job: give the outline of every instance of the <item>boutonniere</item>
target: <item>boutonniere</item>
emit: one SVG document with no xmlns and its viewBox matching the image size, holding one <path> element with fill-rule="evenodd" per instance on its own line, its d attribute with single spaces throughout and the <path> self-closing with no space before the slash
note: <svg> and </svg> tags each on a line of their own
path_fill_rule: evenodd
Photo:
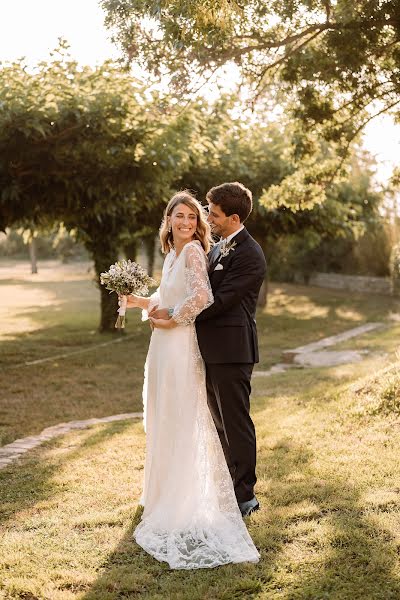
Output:
<svg viewBox="0 0 400 600">
<path fill-rule="evenodd" d="M 236 241 L 230 241 L 228 242 L 224 241 L 221 243 L 220 252 L 220 257 L 225 258 L 232 251 L 234 251 L 237 244 Z"/>
</svg>

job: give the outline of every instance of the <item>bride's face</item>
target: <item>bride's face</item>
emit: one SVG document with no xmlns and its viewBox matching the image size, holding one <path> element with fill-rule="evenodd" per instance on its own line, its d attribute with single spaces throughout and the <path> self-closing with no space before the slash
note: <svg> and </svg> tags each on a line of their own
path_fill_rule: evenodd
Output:
<svg viewBox="0 0 400 600">
<path fill-rule="evenodd" d="M 169 224 L 171 225 L 173 238 L 175 243 L 190 241 L 193 237 L 197 227 L 197 214 L 190 208 L 184 204 L 178 204 L 171 213 Z"/>
</svg>

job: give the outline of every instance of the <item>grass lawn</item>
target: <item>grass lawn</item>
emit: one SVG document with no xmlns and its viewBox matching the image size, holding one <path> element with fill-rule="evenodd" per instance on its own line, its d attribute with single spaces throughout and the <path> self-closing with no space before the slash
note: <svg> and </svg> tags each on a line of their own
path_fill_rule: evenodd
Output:
<svg viewBox="0 0 400 600">
<path fill-rule="evenodd" d="M 115 335 L 101 335 L 96 331 L 99 319 L 98 294 L 89 263 L 62 265 L 51 261 L 39 264 L 39 275 L 30 275 L 27 263 L 4 262 L 0 263 L 0 446 L 19 438 L 39 433 L 45 427 L 70 420 L 104 416 L 141 410 L 142 403 L 141 392 L 143 368 L 149 337 L 149 325 L 141 322 L 138 311 L 130 311 L 126 334 L 121 342 L 99 347 L 97 345 L 115 339 Z M 346 330 L 368 321 L 387 320 L 400 309 L 392 297 L 372 296 L 293 285 L 270 284 L 268 308 L 257 315 L 261 361 L 257 368 L 262 370 L 281 360 L 282 351 Z M 73 354 L 67 358 L 56 358 L 61 354 L 92 347 L 91 351 L 80 354 Z M 32 361 L 43 358 L 52 359 L 41 364 L 23 365 L 26 361 Z"/>
<path fill-rule="evenodd" d="M 69 420 L 108 416 L 114 414 L 142 410 L 141 389 L 144 363 L 149 335 L 147 324 L 141 322 L 138 312 L 130 317 L 126 335 L 119 342 L 96 347 L 119 338 L 114 335 L 102 335 L 97 332 L 99 317 L 98 292 L 88 264 L 65 266 L 50 262 L 39 266 L 39 274 L 32 276 L 23 271 L 28 267 L 17 264 L 8 269 L 0 268 L 0 275 L 5 274 L 0 281 L 0 293 L 2 300 L 0 311 L 0 370 L 1 374 L 0 409 L 0 446 L 15 439 L 40 432 L 44 427 Z M 73 354 L 67 358 L 55 358 L 61 354 L 73 352 L 93 347 L 89 352 Z M 49 362 L 24 366 L 24 362 L 50 357 Z"/>
<path fill-rule="evenodd" d="M 69 433 L 27 453 L 23 459 L 0 472 L 0 598 L 32 600 L 116 600 L 128 598 L 229 600 L 235 598 L 302 600 L 398 600 L 400 596 L 400 486 L 399 463 L 400 427 L 400 378 L 396 354 L 400 340 L 399 305 L 390 298 L 287 285 L 271 285 L 267 310 L 258 317 L 263 369 L 280 359 L 281 351 L 372 321 L 385 321 L 389 327 L 346 343 L 345 347 L 376 350 L 361 363 L 331 368 L 294 370 L 268 378 L 254 378 L 252 408 L 258 436 L 258 495 L 263 509 L 247 520 L 253 538 L 262 555 L 259 565 L 230 565 L 207 571 L 175 572 L 146 555 L 132 540 L 132 532 L 140 517 L 136 508 L 141 489 L 145 439 L 140 422 L 125 421 Z M 38 365 L 18 366 L 25 362 L 103 343 L 105 338 L 95 332 L 98 317 L 95 288 L 83 267 L 53 267 L 43 268 L 36 279 L 17 268 L 0 285 L 0 296 L 9 300 L 1 307 L 0 355 L 2 384 L 0 408 L 0 424 L 3 444 L 64 420 L 102 416 L 140 409 L 142 372 L 149 331 L 136 315 L 129 320 L 127 337 L 118 343 Z"/>
</svg>

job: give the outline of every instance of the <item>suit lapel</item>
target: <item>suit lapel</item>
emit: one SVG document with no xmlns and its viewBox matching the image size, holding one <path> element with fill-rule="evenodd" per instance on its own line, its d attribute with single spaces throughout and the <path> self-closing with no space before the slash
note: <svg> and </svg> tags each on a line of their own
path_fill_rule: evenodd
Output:
<svg viewBox="0 0 400 600">
<path fill-rule="evenodd" d="M 215 245 L 210 253 L 209 264 L 209 273 L 210 275 L 214 272 L 216 264 L 219 263 L 223 264 L 225 269 L 225 265 L 227 265 L 234 254 L 235 249 L 231 250 L 225 257 L 218 256 L 218 251 Z M 247 240 L 250 236 L 246 228 L 245 228 L 235 235 L 231 241 L 233 243 L 237 246 Z"/>
</svg>

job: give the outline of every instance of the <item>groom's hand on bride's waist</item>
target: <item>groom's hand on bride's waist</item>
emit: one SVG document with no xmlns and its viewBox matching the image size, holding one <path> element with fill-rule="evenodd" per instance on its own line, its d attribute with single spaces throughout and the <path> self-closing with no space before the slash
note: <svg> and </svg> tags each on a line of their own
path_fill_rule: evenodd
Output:
<svg viewBox="0 0 400 600">
<path fill-rule="evenodd" d="M 149 319 L 154 328 L 159 329 L 170 329 L 174 328 L 178 326 L 178 324 L 173 318 L 163 319 L 157 319 L 150 316 L 149 315 Z"/>
<path fill-rule="evenodd" d="M 171 318 L 169 310 L 167 308 L 163 308 L 157 309 L 159 308 L 155 308 L 149 312 L 149 317 L 153 318 L 154 319 L 158 319 L 167 320 Z"/>
</svg>

